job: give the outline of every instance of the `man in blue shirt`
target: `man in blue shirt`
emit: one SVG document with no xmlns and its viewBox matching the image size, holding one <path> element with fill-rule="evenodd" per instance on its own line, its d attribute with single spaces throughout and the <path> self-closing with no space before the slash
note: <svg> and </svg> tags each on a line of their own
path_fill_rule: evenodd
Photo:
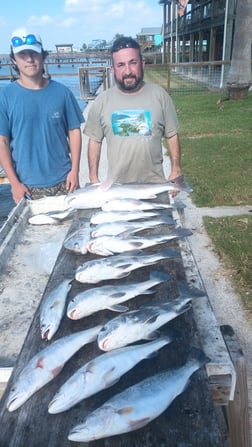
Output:
<svg viewBox="0 0 252 447">
<path fill-rule="evenodd" d="M 36 199 L 44 196 L 62 194 L 73 191 L 79 187 L 79 168 L 81 152 L 81 136 L 80 125 L 84 121 L 83 115 L 73 94 L 67 87 L 43 75 L 43 64 L 48 53 L 44 50 L 40 36 L 25 30 L 18 30 L 13 33 L 11 41 L 11 57 L 19 76 L 17 80 L 11 83 L 0 91 L 0 162 L 11 185 L 13 198 L 16 204 L 27 194 Z"/>
</svg>

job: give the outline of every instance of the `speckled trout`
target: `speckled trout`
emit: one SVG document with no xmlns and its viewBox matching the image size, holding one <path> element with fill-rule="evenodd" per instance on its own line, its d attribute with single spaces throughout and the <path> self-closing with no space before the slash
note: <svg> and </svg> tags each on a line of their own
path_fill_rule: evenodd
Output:
<svg viewBox="0 0 252 447">
<path fill-rule="evenodd" d="M 191 376 L 209 360 L 199 349 L 193 348 L 186 363 L 181 367 L 161 372 L 157 374 L 147 378 L 117 394 L 106 402 L 100 407 L 88 415 L 83 422 L 73 427 L 68 436 L 69 441 L 83 442 L 87 442 L 137 430 L 145 426 L 165 411 L 170 405 L 187 387 Z"/>
<path fill-rule="evenodd" d="M 160 234 L 148 235 L 142 237 L 136 236 L 129 237 L 128 235 L 110 236 L 104 236 L 92 239 L 91 239 L 87 245 L 87 248 L 90 253 L 96 254 L 102 256 L 109 256 L 115 253 L 122 253 L 136 249 L 144 249 L 156 245 L 163 244 L 172 240 L 183 238 L 190 236 L 193 234 L 191 230 L 184 228 L 178 228 L 173 231 L 169 233 Z"/>
<path fill-rule="evenodd" d="M 127 222 L 121 221 L 104 223 L 95 225 L 91 229 L 91 237 L 93 238 L 103 236 L 116 236 L 123 233 L 132 234 L 137 233 L 144 230 L 154 228 L 160 225 L 172 225 L 176 223 L 168 216 L 159 216 L 154 218 L 146 220 L 132 221 Z"/>
<path fill-rule="evenodd" d="M 67 195 L 65 199 L 69 206 L 78 209 L 84 209 L 99 208 L 106 202 L 113 199 L 127 198 L 142 199 L 152 199 L 157 197 L 157 195 L 163 192 L 182 191 L 191 192 L 193 191 L 184 176 L 180 176 L 171 181 L 162 183 L 149 183 L 143 184 L 139 183 L 129 184 L 117 184 L 106 181 L 100 184 L 91 184 L 77 190 Z"/>
<path fill-rule="evenodd" d="M 149 254 L 139 251 L 127 252 L 127 254 L 115 255 L 109 257 L 88 261 L 78 267 L 75 274 L 75 279 L 82 283 L 97 283 L 104 280 L 122 278 L 128 276 L 130 272 L 136 269 L 150 265 L 152 265 L 163 259 L 172 259 L 181 257 L 179 253 L 168 249 L 164 249 L 157 253 Z"/>
<path fill-rule="evenodd" d="M 48 293 L 44 298 L 41 306 L 40 313 L 40 330 L 42 339 L 51 340 L 53 336 L 59 328 L 61 321 L 65 311 L 66 303 L 67 296 L 71 288 L 71 283 L 69 279 L 66 279 Z"/>
<path fill-rule="evenodd" d="M 63 368 L 66 362 L 83 346 L 95 340 L 99 331 L 102 326 L 96 326 L 96 327 L 75 333 L 57 340 L 45 348 L 33 357 L 22 370 L 10 392 L 10 393 L 7 403 L 7 409 L 11 412 L 19 408 L 23 404 L 37 391 L 57 376 Z"/>
<path fill-rule="evenodd" d="M 144 201 L 137 199 L 123 198 L 125 199 L 117 199 L 111 200 L 102 205 L 102 210 L 107 212 L 116 211 L 141 211 L 139 210 L 145 211 L 157 209 L 165 209 L 169 210 L 182 209 L 186 206 L 181 202 L 174 202 L 174 204 L 165 203 L 161 203 L 150 201 Z"/>
<path fill-rule="evenodd" d="M 168 300 L 165 304 L 143 306 L 136 310 L 133 310 L 120 315 L 108 321 L 102 328 L 98 335 L 97 340 L 99 348 L 104 351 L 109 351 L 117 348 L 122 347 L 140 340 L 150 340 L 158 337 L 159 335 L 158 329 L 173 319 L 177 317 L 191 308 L 191 297 L 181 297 Z"/>
<path fill-rule="evenodd" d="M 76 295 L 69 303 L 67 309 L 67 316 L 71 319 L 76 320 L 90 315 L 104 309 L 108 309 L 115 312 L 124 312 L 128 310 L 127 306 L 120 304 L 142 294 L 151 294 L 155 291 L 150 289 L 157 285 L 170 279 L 170 276 L 164 272 L 154 271 L 150 273 L 150 278 L 146 281 L 139 282 L 133 281 L 126 283 L 121 283 L 117 285 L 106 285 L 88 289 Z"/>
<path fill-rule="evenodd" d="M 99 211 L 93 214 L 90 219 L 90 223 L 94 225 L 105 223 L 122 221 L 125 222 L 133 221 L 143 219 L 151 218 L 160 216 L 160 212 L 158 210 L 150 211 L 143 211 L 139 210 L 141 211 L 110 211 L 112 212 Z M 171 223 L 173 223 L 173 221 L 171 218 Z"/>
<path fill-rule="evenodd" d="M 163 337 L 151 342 L 115 350 L 111 352 L 103 354 L 95 358 L 80 368 L 63 384 L 50 403 L 48 409 L 49 413 L 58 413 L 69 409 L 82 400 L 97 393 L 101 390 L 110 387 L 119 381 L 120 377 L 133 368 L 138 363 L 142 360 L 151 357 L 161 348 L 174 340 L 174 333 L 171 336 Z"/>
</svg>

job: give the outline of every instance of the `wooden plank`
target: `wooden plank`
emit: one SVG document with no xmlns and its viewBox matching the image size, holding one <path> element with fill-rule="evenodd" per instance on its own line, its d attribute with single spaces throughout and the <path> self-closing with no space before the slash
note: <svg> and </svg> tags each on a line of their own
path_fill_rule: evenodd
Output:
<svg viewBox="0 0 252 447">
<path fill-rule="evenodd" d="M 209 384 L 214 402 L 219 405 L 228 405 L 229 401 L 233 399 L 236 383 L 236 372 L 225 343 L 218 323 L 214 313 L 200 274 L 191 246 L 190 239 L 179 240 L 180 249 L 186 276 L 188 283 L 193 285 L 205 291 L 206 296 L 199 300 L 193 300 L 193 308 L 195 317 L 195 321 L 202 345 L 204 351 L 211 361 L 206 366 Z M 175 218 L 182 226 L 186 226 L 183 209 L 173 213 Z"/>
<path fill-rule="evenodd" d="M 81 421 L 85 415 L 100 405 L 113 395 L 133 384 L 159 371 L 179 366 L 185 362 L 192 346 L 202 348 L 192 309 L 163 327 L 159 333 L 163 334 L 172 329 L 177 332 L 177 338 L 172 344 L 165 347 L 160 351 L 155 361 L 145 360 L 123 376 L 117 384 L 83 401 L 68 411 L 57 415 L 50 415 L 47 410 L 48 404 L 59 388 L 74 371 L 88 361 L 101 353 L 94 342 L 80 350 L 65 366 L 62 372 L 55 379 L 32 396 L 22 407 L 11 413 L 7 411 L 6 404 L 10 390 L 22 368 L 32 356 L 48 344 L 40 338 L 39 323 L 39 309 L 38 307 L 18 360 L 0 404 L 0 447 L 59 447 L 68 447 L 72 445 L 66 438 L 71 427 Z M 180 446 L 201 447 L 228 447 L 226 430 L 221 411 L 213 405 L 206 372 L 203 368 L 194 374 L 186 391 L 174 401 L 162 415 L 144 428 L 131 433 L 93 442 L 85 445 L 92 447 L 110 446 L 117 447 L 130 447 L 134 446 L 149 447 L 176 447 Z M 133 309 L 145 304 L 165 299 L 169 300 L 178 295 L 178 281 L 186 281 L 182 257 L 175 261 L 161 261 L 154 267 L 146 267 L 135 271 L 122 282 L 137 280 L 142 281 L 146 280 L 153 269 L 164 271 L 170 274 L 171 280 L 156 287 L 153 296 L 143 295 L 129 301 L 128 306 Z M 78 265 L 96 257 L 91 255 L 77 256 L 69 252 L 62 247 L 54 269 L 48 283 L 45 293 L 66 277 L 73 276 Z M 116 315 L 112 312 L 107 310 L 78 321 L 72 321 L 65 316 L 57 333 L 52 341 L 76 331 L 102 324 Z M 81 284 L 74 280 L 69 296 L 69 300 L 79 292 L 91 286 L 86 284 Z M 72 223 L 71 231 L 81 224 L 82 219 L 89 218 L 91 213 L 81 211 Z M 179 250 L 177 241 L 165 245 L 172 249 Z M 156 228 L 157 232 L 170 231 L 171 228 Z M 156 252 L 161 247 L 154 247 L 150 252 Z M 117 280 L 105 282 L 114 285 Z M 82 443 L 73 443 L 77 446 Z"/>
<path fill-rule="evenodd" d="M 248 394 L 247 377 L 246 360 L 235 333 L 230 325 L 221 325 L 221 331 L 236 370 L 237 379 L 235 388 L 234 399 L 230 401 L 226 409 L 231 447 L 251 447 L 250 433 L 249 416 Z"/>
<path fill-rule="evenodd" d="M 0 400 L 4 392 L 10 377 L 12 373 L 13 369 L 12 367 L 0 367 Z"/>
</svg>

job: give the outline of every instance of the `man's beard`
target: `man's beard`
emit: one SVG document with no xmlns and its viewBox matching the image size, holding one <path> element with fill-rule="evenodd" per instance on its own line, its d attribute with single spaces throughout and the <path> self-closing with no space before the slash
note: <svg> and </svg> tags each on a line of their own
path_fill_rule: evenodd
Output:
<svg viewBox="0 0 252 447">
<path fill-rule="evenodd" d="M 124 76 L 120 81 L 114 74 L 115 81 L 120 90 L 127 92 L 133 91 L 137 91 L 141 86 L 143 81 L 144 74 L 143 76 L 143 70 L 141 70 L 141 73 L 139 77 L 135 76 L 137 75 Z M 125 81 L 128 79 L 135 79 L 135 82 L 128 84 Z"/>
</svg>

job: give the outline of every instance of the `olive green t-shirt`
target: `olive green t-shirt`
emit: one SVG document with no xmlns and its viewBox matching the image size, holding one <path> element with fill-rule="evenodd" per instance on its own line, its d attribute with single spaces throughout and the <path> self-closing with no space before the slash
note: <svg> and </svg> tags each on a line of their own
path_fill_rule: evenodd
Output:
<svg viewBox="0 0 252 447">
<path fill-rule="evenodd" d="M 163 168 L 162 136 L 169 138 L 176 134 L 178 129 L 178 121 L 176 112 L 171 98 L 163 88 L 155 84 L 145 83 L 144 87 L 137 93 L 123 93 L 115 86 L 99 94 L 90 109 L 84 130 L 85 134 L 93 140 L 101 142 L 105 136 L 107 144 L 108 172 L 107 178 L 114 182 L 124 183 L 135 182 L 145 183 L 150 182 L 161 182 L 165 180 Z"/>
</svg>

